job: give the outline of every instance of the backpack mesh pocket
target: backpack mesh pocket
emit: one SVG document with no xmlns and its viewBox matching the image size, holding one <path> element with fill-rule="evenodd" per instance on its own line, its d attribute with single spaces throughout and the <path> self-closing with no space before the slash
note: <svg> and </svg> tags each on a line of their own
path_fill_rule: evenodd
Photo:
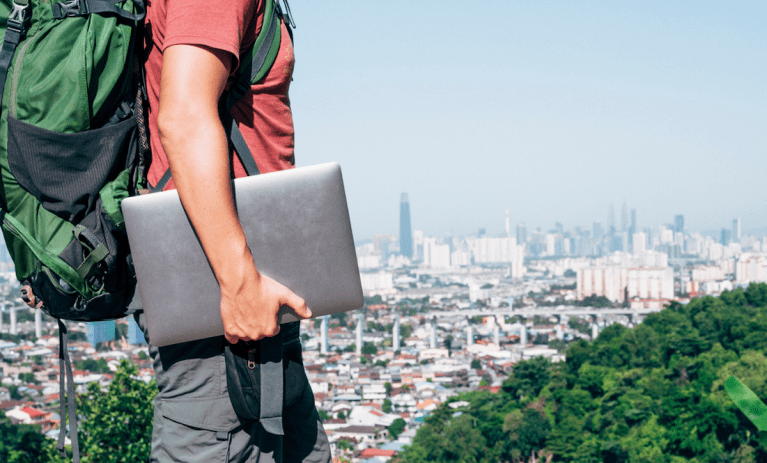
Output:
<svg viewBox="0 0 767 463">
<path fill-rule="evenodd" d="M 135 152 L 137 127 L 135 119 L 131 118 L 113 125 L 78 133 L 57 133 L 28 124 L 8 116 L 8 161 L 11 172 L 22 187 L 38 199 L 44 208 L 65 220 L 76 223 L 95 207 L 101 188 L 125 169 L 130 153 Z"/>
</svg>

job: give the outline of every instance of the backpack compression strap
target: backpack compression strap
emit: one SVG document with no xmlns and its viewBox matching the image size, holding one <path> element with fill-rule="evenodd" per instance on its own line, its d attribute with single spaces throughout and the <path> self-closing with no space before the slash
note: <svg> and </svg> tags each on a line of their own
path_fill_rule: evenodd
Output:
<svg viewBox="0 0 767 463">
<path fill-rule="evenodd" d="M 57 319 L 59 330 L 59 344 L 60 406 L 60 421 L 58 441 L 56 447 L 61 453 L 62 457 L 66 458 L 67 456 L 65 445 L 67 413 L 68 408 L 69 428 L 69 432 L 73 457 L 73 463 L 80 463 L 80 458 L 77 425 L 75 394 L 72 368 L 67 346 L 67 330 L 65 325 L 61 319 Z M 66 398 L 64 394 L 66 388 Z"/>
<path fill-rule="evenodd" d="M 13 0 L 13 8 L 9 15 L 6 25 L 6 30 L 3 41 L 2 49 L 0 49 L 0 105 L 2 102 L 6 79 L 9 68 L 16 49 L 24 33 L 24 23 L 29 0 Z"/>
<path fill-rule="evenodd" d="M 273 63 L 279 50 L 281 37 L 280 30 L 280 20 L 283 16 L 278 1 L 273 1 L 271 9 L 268 0 L 262 29 L 253 45 L 242 55 L 240 67 L 235 75 L 236 79 L 235 85 L 222 96 L 222 102 L 219 114 L 227 135 L 239 157 L 248 176 L 256 175 L 260 173 L 254 158 L 231 114 L 231 109 L 249 90 L 252 84 L 259 81 L 267 74 Z M 171 178 L 171 172 L 168 168 L 156 185 L 150 188 L 151 192 L 157 192 L 163 190 Z"/>
<path fill-rule="evenodd" d="M 143 19 L 146 11 L 143 0 L 133 0 L 133 4 L 136 9 L 137 13 L 132 13 L 117 6 L 116 4 L 125 0 L 112 1 L 108 0 L 69 0 L 51 5 L 52 12 L 55 19 L 63 19 L 67 17 L 73 17 L 84 16 L 92 13 L 103 14 L 115 14 L 128 20 L 139 21 Z"/>
</svg>

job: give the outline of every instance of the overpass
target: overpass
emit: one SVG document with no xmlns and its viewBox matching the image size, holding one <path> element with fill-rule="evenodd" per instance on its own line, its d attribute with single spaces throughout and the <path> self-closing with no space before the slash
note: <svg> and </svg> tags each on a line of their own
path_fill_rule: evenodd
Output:
<svg viewBox="0 0 767 463">
<path fill-rule="evenodd" d="M 627 316 L 630 324 L 635 325 L 648 314 L 658 312 L 663 309 L 657 308 L 650 309 L 604 308 L 565 306 L 515 310 L 514 309 L 494 310 L 472 309 L 444 311 L 436 310 L 422 315 L 430 321 L 431 330 L 430 337 L 430 348 L 436 348 L 436 319 L 460 317 L 468 319 L 476 316 L 493 317 L 500 322 L 505 317 L 519 317 L 523 319 L 530 319 L 536 317 L 556 317 L 561 324 L 561 316 L 571 317 L 575 316 L 591 318 L 591 333 L 592 339 L 597 337 L 599 330 L 596 318 L 610 315 L 617 316 Z M 321 353 L 328 353 L 328 315 L 321 318 L 322 322 L 320 336 Z M 400 324 L 399 316 L 395 315 L 392 331 L 392 346 L 394 351 L 400 350 L 400 338 L 399 334 Z M 518 332 L 520 336 L 520 344 L 527 344 L 527 329 L 524 323 L 516 323 L 511 325 L 511 332 Z M 358 313 L 356 330 L 357 352 L 360 353 L 364 319 L 363 315 Z M 500 323 L 495 323 L 493 327 L 493 334 L 495 343 L 500 345 Z M 469 324 L 466 329 L 466 337 L 467 345 L 473 344 L 473 327 Z M 558 339 L 563 339 L 563 329 L 558 325 L 557 334 Z"/>
</svg>

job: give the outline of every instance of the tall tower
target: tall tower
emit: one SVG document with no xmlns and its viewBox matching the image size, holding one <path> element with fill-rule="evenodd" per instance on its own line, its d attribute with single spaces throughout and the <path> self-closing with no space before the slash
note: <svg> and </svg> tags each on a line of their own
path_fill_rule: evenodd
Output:
<svg viewBox="0 0 767 463">
<path fill-rule="evenodd" d="M 510 233 L 510 226 L 509 213 L 508 208 L 505 212 L 505 221 L 506 237 L 511 236 Z"/>
<path fill-rule="evenodd" d="M 516 232 L 517 244 L 521 245 L 525 245 L 527 242 L 527 236 L 526 225 L 523 223 L 521 223 L 517 225 Z"/>
<path fill-rule="evenodd" d="M 411 226 L 409 202 L 407 193 L 402 193 L 400 207 L 400 253 L 407 258 L 412 258 L 413 254 L 413 246 Z"/>
<path fill-rule="evenodd" d="M 325 316 L 321 318 L 320 351 L 321 354 L 328 354 L 328 322 L 329 316 Z"/>
<path fill-rule="evenodd" d="M 674 233 L 683 233 L 684 231 L 684 216 L 681 214 L 675 216 L 674 227 Z"/>
<path fill-rule="evenodd" d="M 737 219 L 733 219 L 732 226 L 732 241 L 738 243 L 740 243 L 741 237 L 741 223 L 740 218 L 735 218 Z"/>
<path fill-rule="evenodd" d="M 626 202 L 624 201 L 622 206 L 621 217 L 621 231 L 628 231 L 629 226 L 628 217 L 628 211 Z"/>
<path fill-rule="evenodd" d="M 611 237 L 614 234 L 615 230 L 615 223 L 614 208 L 612 202 L 609 207 L 608 216 L 608 232 Z"/>
</svg>

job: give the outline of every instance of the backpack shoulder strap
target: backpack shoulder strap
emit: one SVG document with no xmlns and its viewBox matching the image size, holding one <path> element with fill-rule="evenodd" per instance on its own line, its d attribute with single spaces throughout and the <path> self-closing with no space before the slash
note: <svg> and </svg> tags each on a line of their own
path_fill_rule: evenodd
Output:
<svg viewBox="0 0 767 463">
<path fill-rule="evenodd" d="M 24 25 L 26 17 L 26 10 L 29 5 L 29 0 L 14 0 L 12 3 L 12 9 L 7 20 L 6 27 L 6 31 L 4 35 L 2 47 L 0 50 L 0 104 L 2 103 L 7 75 L 9 69 L 18 44 L 20 43 L 25 32 Z"/>
</svg>

